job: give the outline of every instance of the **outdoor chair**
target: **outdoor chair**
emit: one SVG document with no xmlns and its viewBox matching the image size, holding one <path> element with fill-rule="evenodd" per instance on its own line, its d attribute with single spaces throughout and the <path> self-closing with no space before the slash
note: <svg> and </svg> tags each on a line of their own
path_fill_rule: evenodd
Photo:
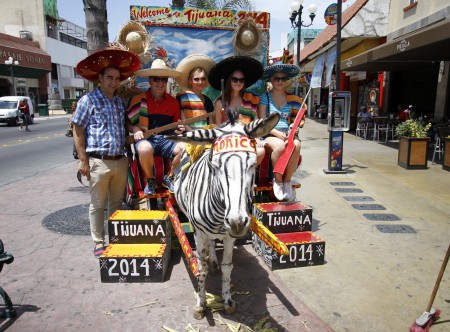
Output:
<svg viewBox="0 0 450 332">
<path fill-rule="evenodd" d="M 445 126 L 446 127 L 440 127 L 436 126 L 436 131 L 435 138 L 433 155 L 432 160 L 432 164 L 435 164 L 435 157 L 437 153 L 438 155 L 439 160 L 441 160 L 441 156 L 444 151 L 444 139 L 448 134 L 449 136 L 450 132 L 449 127 Z"/>
<path fill-rule="evenodd" d="M 363 118 L 361 117 L 357 117 L 356 137 L 357 140 L 358 138 L 359 137 L 365 139 L 366 139 L 367 133 L 367 126 L 368 122 L 363 120 Z"/>
<path fill-rule="evenodd" d="M 380 141 L 380 137 L 383 133 L 384 134 L 385 142 L 387 142 L 388 138 L 389 125 L 388 124 L 389 118 L 385 117 L 375 117 L 374 119 L 373 138 L 374 142 L 375 140 Z"/>
</svg>

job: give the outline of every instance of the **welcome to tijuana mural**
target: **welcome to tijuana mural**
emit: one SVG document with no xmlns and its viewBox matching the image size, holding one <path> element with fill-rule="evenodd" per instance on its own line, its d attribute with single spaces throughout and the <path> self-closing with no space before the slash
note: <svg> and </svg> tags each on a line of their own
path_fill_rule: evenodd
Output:
<svg viewBox="0 0 450 332">
<path fill-rule="evenodd" d="M 264 66 L 267 62 L 269 37 L 268 32 L 270 25 L 270 14 L 266 12 L 240 11 L 230 10 L 211 10 L 192 8 L 179 8 L 144 6 L 130 6 L 130 18 L 139 22 L 146 26 L 147 31 L 153 40 L 154 50 L 152 50 L 152 57 L 163 58 L 170 67 L 175 68 L 182 59 L 191 54 L 204 54 L 210 56 L 217 62 L 234 54 L 233 47 L 233 35 L 241 20 L 251 17 L 263 32 L 260 56 L 259 60 Z M 146 90 L 149 82 L 144 78 L 138 78 L 135 85 L 142 90 Z M 264 92 L 264 83 L 260 80 L 250 89 L 258 93 Z M 209 87 L 204 93 L 214 100 L 217 95 L 217 91 Z M 151 62 L 143 64 L 143 68 L 150 68 Z"/>
</svg>

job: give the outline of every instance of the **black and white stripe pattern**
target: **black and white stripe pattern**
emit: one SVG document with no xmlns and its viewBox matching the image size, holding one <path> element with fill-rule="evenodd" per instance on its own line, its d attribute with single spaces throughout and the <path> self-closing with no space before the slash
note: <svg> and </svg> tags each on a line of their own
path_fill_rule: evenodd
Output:
<svg viewBox="0 0 450 332">
<path fill-rule="evenodd" d="M 232 252 L 235 239 L 243 236 L 247 233 L 250 222 L 249 212 L 251 207 L 256 161 L 256 151 L 243 150 L 213 153 L 213 149 L 207 149 L 196 162 L 185 171 L 176 175 L 175 182 L 175 197 L 180 208 L 188 218 L 195 230 L 196 249 L 199 260 L 199 266 L 200 274 L 198 283 L 197 304 L 195 311 L 195 318 L 202 318 L 204 314 L 205 296 L 205 280 L 208 272 L 207 255 L 213 264 L 218 265 L 214 250 L 210 250 L 210 241 L 217 239 L 222 240 L 224 245 L 224 252 L 221 266 L 222 272 L 222 293 L 225 303 L 225 310 L 229 313 L 233 313 L 235 306 L 231 298 L 230 281 L 232 266 Z M 245 126 L 231 123 L 221 129 L 203 130 L 198 130 L 178 136 L 180 140 L 202 144 L 212 144 L 219 138 L 231 134 L 249 142 L 249 140 L 262 134 L 265 135 L 278 123 L 279 115 L 275 114 L 265 120 L 258 120 Z"/>
</svg>

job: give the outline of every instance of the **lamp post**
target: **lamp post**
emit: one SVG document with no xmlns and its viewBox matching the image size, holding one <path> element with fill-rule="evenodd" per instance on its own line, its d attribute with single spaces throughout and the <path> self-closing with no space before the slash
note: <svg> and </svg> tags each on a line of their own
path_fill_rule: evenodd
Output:
<svg viewBox="0 0 450 332">
<path fill-rule="evenodd" d="M 14 64 L 15 66 L 19 65 L 19 61 L 13 59 L 13 57 L 9 57 L 8 60 L 5 60 L 5 65 L 10 65 L 11 76 L 13 87 L 13 92 L 15 96 L 16 94 L 16 88 L 14 80 L 13 68 Z"/>
<path fill-rule="evenodd" d="M 300 55 L 301 33 L 301 27 L 308 27 L 312 25 L 315 17 L 315 13 L 317 10 L 317 5 L 312 4 L 307 8 L 310 13 L 309 17 L 311 21 L 309 24 L 304 24 L 302 18 L 303 4 L 302 6 L 304 0 L 296 0 L 291 3 L 290 15 L 291 13 L 290 19 L 292 28 L 297 28 L 297 63 L 300 67 Z"/>
</svg>

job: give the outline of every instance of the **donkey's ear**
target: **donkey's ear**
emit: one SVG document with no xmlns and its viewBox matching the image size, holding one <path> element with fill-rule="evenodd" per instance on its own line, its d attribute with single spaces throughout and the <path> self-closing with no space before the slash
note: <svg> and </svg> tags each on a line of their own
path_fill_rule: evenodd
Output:
<svg viewBox="0 0 450 332">
<path fill-rule="evenodd" d="M 274 112 L 267 117 L 263 119 L 259 119 L 252 122 L 248 124 L 244 127 L 244 131 L 252 138 L 261 137 L 266 136 L 277 124 L 280 118 L 280 114 L 278 112 Z"/>
<path fill-rule="evenodd" d="M 180 135 L 169 135 L 163 136 L 166 138 L 174 142 L 186 142 L 195 144 L 206 145 L 210 144 L 220 136 L 222 135 L 222 132 L 216 129 L 208 129 L 210 130 L 202 129 L 184 133 Z"/>
</svg>

